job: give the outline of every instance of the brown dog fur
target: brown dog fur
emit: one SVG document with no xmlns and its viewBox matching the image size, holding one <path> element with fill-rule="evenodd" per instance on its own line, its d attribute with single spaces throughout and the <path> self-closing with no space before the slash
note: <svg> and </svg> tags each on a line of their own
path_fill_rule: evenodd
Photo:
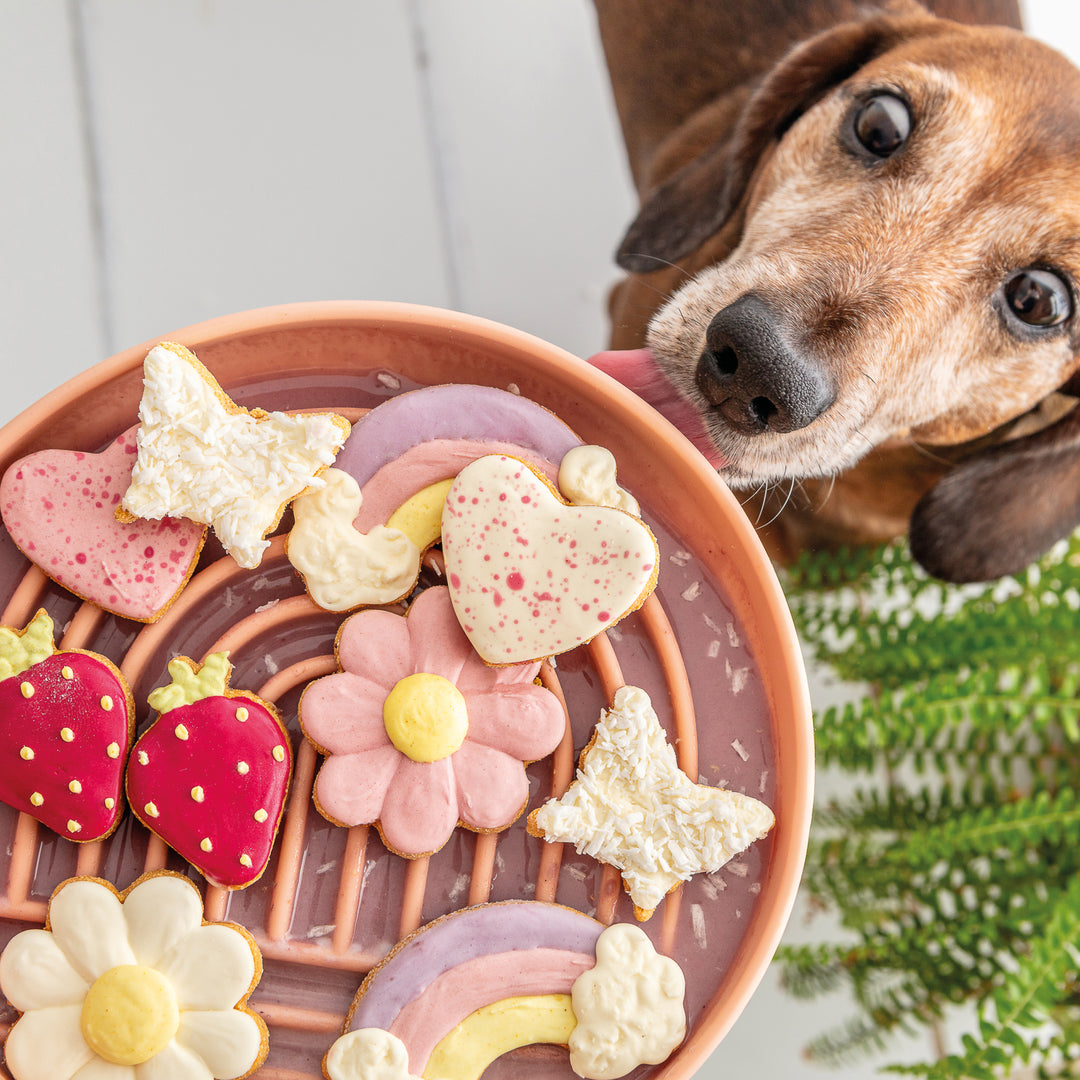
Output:
<svg viewBox="0 0 1080 1080">
<path fill-rule="evenodd" d="M 601 34 L 641 208 L 623 243 L 618 261 L 632 273 L 612 295 L 613 349 L 649 345 L 669 378 L 701 411 L 732 486 L 743 491 L 770 553 L 783 560 L 803 548 L 880 541 L 911 531 L 913 551 L 934 574 L 955 580 L 982 580 L 1020 569 L 1080 522 L 1080 418 L 1061 394 L 1080 367 L 1080 326 L 1074 283 L 1080 279 L 1080 74 L 1063 57 L 1012 29 L 972 23 L 1020 24 L 1016 2 L 918 4 L 905 0 L 873 6 L 839 0 L 765 0 L 751 5 L 699 0 L 596 0 Z M 748 294 L 761 298 L 798 349 L 810 356 L 836 397 L 820 416 L 789 430 L 742 431 L 731 425 L 695 375 L 716 312 Z M 854 105 L 881 90 L 902 95 L 911 109 L 912 133 L 896 156 L 866 163 L 843 142 Z M 1023 267 L 1051 270 L 1067 284 L 1073 314 L 1059 325 L 1033 331 L 1002 310 L 1002 284 Z"/>
</svg>

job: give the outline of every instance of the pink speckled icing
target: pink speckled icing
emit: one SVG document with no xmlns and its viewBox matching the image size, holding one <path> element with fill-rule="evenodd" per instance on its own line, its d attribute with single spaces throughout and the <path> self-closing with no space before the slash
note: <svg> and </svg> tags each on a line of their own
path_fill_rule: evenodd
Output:
<svg viewBox="0 0 1080 1080">
<path fill-rule="evenodd" d="M 400 458 L 377 471 L 362 487 L 362 505 L 354 524 L 355 528 L 365 533 L 378 524 L 385 524 L 393 512 L 409 498 L 430 484 L 453 477 L 466 465 L 480 457 L 492 454 L 503 454 L 524 460 L 550 479 L 553 484 L 557 482 L 559 461 L 549 461 L 529 448 L 509 443 L 471 440 L 436 439 L 420 443 L 404 452 Z"/>
<path fill-rule="evenodd" d="M 268 862 L 283 810 L 292 764 L 291 744 L 277 719 L 258 699 L 237 694 L 212 696 L 167 711 L 139 738 L 132 750 L 125 786 L 134 814 L 213 883 L 229 888 L 243 888 L 259 878 Z"/>
<path fill-rule="evenodd" d="M 98 454 L 58 450 L 39 451 L 11 464 L 0 482 L 0 506 L 4 524 L 17 546 L 51 578 L 75 594 L 123 617 L 152 622 L 170 603 L 194 569 L 205 534 L 205 527 L 184 519 L 141 520 L 121 525 L 113 515 L 129 482 L 136 453 L 135 426 L 117 438 L 106 450 Z"/>
<path fill-rule="evenodd" d="M 0 682 L 0 800 L 32 816 L 68 840 L 91 841 L 110 834 L 122 814 L 123 771 L 133 727 L 133 710 L 130 693 L 116 669 L 101 657 L 85 652 L 59 652 Z"/>
<path fill-rule="evenodd" d="M 650 529 L 638 518 L 610 507 L 569 507 L 522 461 L 501 455 L 480 458 L 460 471 L 447 496 L 442 522 L 443 548 L 451 599 L 464 631 L 482 658 L 493 664 L 514 663 L 564 652 L 588 641 L 638 606 L 656 583 L 658 548 Z"/>
<path fill-rule="evenodd" d="M 431 853 L 443 847 L 459 821 L 476 830 L 498 830 L 510 825 L 523 811 L 530 790 L 523 762 L 543 758 L 559 744 L 566 722 L 556 696 L 533 682 L 539 665 L 529 663 L 494 672 L 479 660 L 458 625 L 445 587 L 432 587 L 417 597 L 406 618 L 378 608 L 359 612 L 345 621 L 338 636 L 338 659 L 342 671 L 310 683 L 301 697 L 299 716 L 305 735 L 320 751 L 330 755 L 321 768 L 315 786 L 316 806 L 331 820 L 346 826 L 377 822 L 387 845 L 408 857 Z M 416 673 L 436 674 L 452 682 L 465 698 L 469 729 L 459 750 L 431 763 L 411 760 L 391 743 L 383 719 L 383 704 L 397 682 Z"/>
</svg>

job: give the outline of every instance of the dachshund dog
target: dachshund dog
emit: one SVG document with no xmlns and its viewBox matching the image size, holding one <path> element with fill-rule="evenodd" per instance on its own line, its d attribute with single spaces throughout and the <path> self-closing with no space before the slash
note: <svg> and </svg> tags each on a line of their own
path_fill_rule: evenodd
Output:
<svg viewBox="0 0 1080 1080">
<path fill-rule="evenodd" d="M 956 581 L 986 580 L 1020 570 L 1080 522 L 1080 313 L 1080 73 L 1055 51 L 1022 35 L 1015 0 L 860 3 L 841 0 L 596 0 L 602 42 L 641 207 L 617 258 L 630 275 L 611 294 L 612 347 L 651 361 L 693 411 L 727 482 L 760 502 L 759 525 L 768 551 L 781 562 L 803 548 L 881 541 L 909 532 L 913 554 L 933 575 Z"/>
</svg>

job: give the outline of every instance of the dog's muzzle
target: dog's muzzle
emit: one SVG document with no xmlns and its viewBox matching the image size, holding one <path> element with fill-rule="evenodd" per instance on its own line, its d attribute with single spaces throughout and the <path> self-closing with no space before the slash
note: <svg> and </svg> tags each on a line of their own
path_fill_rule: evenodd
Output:
<svg viewBox="0 0 1080 1080">
<path fill-rule="evenodd" d="M 698 362 L 695 377 L 698 390 L 733 429 L 746 436 L 769 432 L 788 432 L 804 428 L 821 415 L 835 401 L 835 389 L 819 358 L 789 342 L 781 317 L 757 296 L 750 292 L 715 314 L 706 332 L 705 349 Z"/>
</svg>

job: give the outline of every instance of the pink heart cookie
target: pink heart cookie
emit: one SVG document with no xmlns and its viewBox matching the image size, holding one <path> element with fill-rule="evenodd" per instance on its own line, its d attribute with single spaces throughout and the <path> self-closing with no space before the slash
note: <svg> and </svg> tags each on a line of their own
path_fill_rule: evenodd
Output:
<svg viewBox="0 0 1080 1080">
<path fill-rule="evenodd" d="M 136 453 L 135 426 L 98 454 L 61 450 L 43 450 L 12 463 L 0 482 L 0 511 L 10 536 L 25 555 L 61 586 L 115 614 L 138 621 L 153 622 L 163 614 L 193 571 L 206 534 L 206 527 L 184 519 L 140 520 L 122 525 L 113 515 L 130 480 Z"/>
<path fill-rule="evenodd" d="M 460 623 L 476 651 L 488 664 L 511 664 L 562 653 L 583 644 L 639 606 L 655 586 L 658 564 L 658 546 L 648 526 L 627 512 L 607 507 L 568 505 L 522 461 L 500 454 L 478 459 L 460 471 L 448 494 L 442 518 L 442 538 L 450 595 Z"/>
</svg>

